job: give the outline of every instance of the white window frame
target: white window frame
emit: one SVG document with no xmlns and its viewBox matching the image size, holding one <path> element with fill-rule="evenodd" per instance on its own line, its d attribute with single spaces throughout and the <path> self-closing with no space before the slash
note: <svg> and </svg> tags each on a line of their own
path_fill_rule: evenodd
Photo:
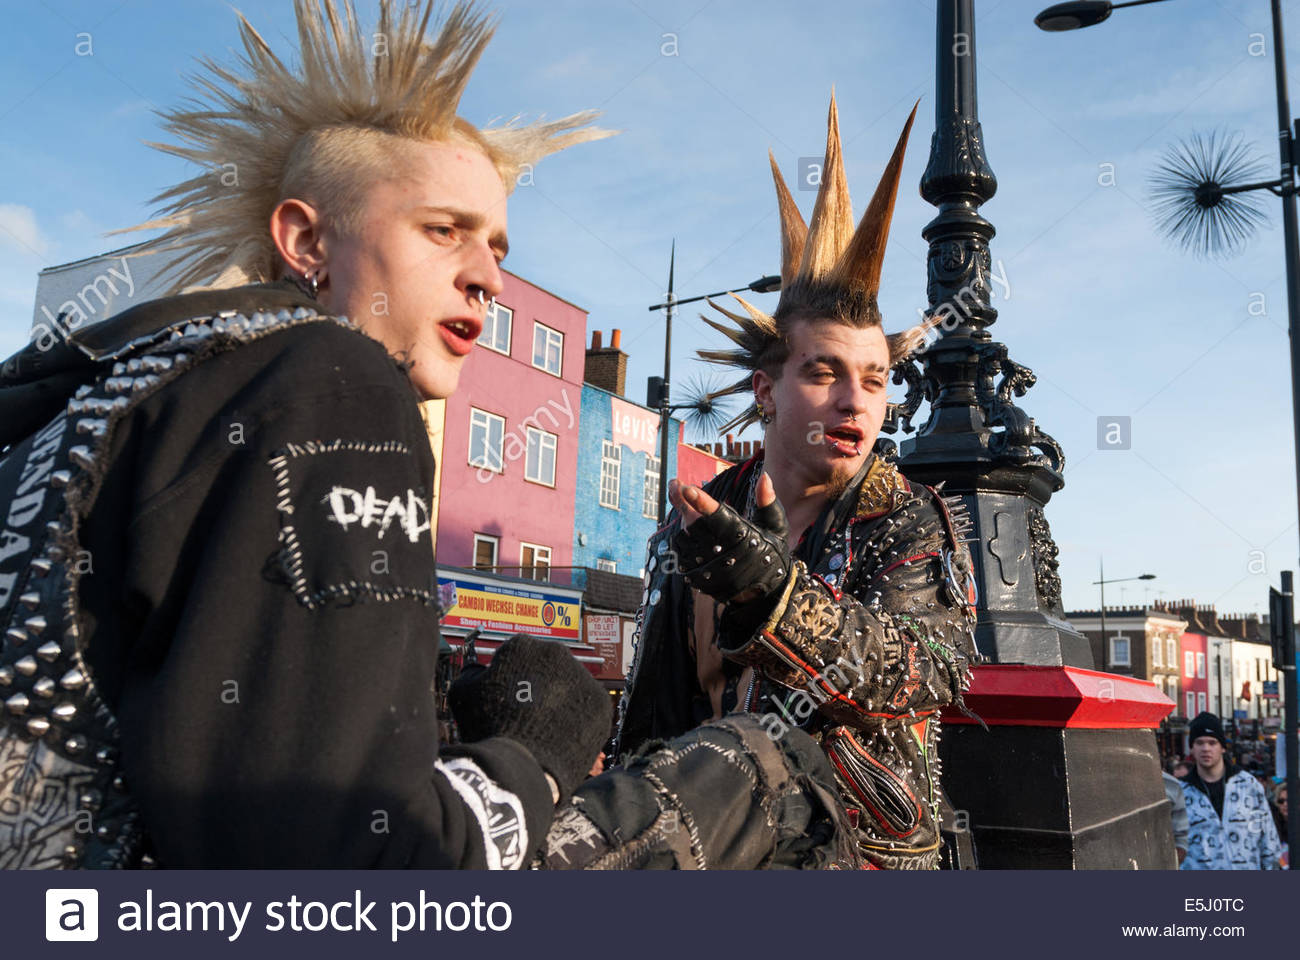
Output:
<svg viewBox="0 0 1300 960">
<path fill-rule="evenodd" d="M 1165 641 L 1166 645 L 1166 665 L 1171 669 L 1178 670 L 1178 648 L 1177 641 L 1172 637 L 1167 637 Z"/>
<path fill-rule="evenodd" d="M 475 569 L 494 568 L 499 565 L 500 537 L 484 534 L 474 533 L 473 561 L 472 565 Z M 480 543 L 485 543 L 490 545 L 492 549 L 492 558 L 490 564 L 482 565 L 478 563 L 478 552 Z"/>
<path fill-rule="evenodd" d="M 1112 666 L 1131 666 L 1131 640 L 1126 636 L 1116 634 L 1109 639 L 1109 661 Z M 1124 655 L 1122 661 L 1117 655 L 1117 644 L 1123 643 Z"/>
<path fill-rule="evenodd" d="M 1206 678 L 1206 655 L 1204 652 L 1196 651 L 1196 676 L 1199 678 Z"/>
<path fill-rule="evenodd" d="M 534 327 L 532 366 L 558 377 L 562 377 L 563 362 L 564 334 L 535 320 Z M 552 343 L 558 342 L 556 367 L 553 371 L 548 363 L 548 357 Z M 543 338 L 542 363 L 538 363 L 538 346 L 539 335 Z"/>
<path fill-rule="evenodd" d="M 1186 712 L 1185 716 L 1190 719 L 1196 716 L 1195 705 L 1196 707 L 1196 696 L 1192 691 L 1187 691 L 1184 697 L 1184 705 Z"/>
<path fill-rule="evenodd" d="M 1153 667 L 1163 667 L 1163 643 L 1158 639 L 1152 646 L 1152 663 Z"/>
<path fill-rule="evenodd" d="M 661 493 L 659 489 L 660 473 L 660 458 L 647 455 L 644 479 L 642 514 L 645 518 L 657 520 L 658 516 L 659 500 Z"/>
<path fill-rule="evenodd" d="M 506 421 L 503 417 L 475 407 L 470 407 L 470 428 L 467 459 L 470 466 L 498 473 L 504 473 L 504 464 L 503 451 Z M 476 428 L 483 430 L 485 438 L 485 454 L 491 455 L 491 429 L 494 423 L 499 425 L 500 436 L 496 448 L 496 467 L 490 463 L 477 461 L 474 457 L 473 451 Z"/>
<path fill-rule="evenodd" d="M 483 329 L 476 343 L 488 349 L 509 356 L 511 351 L 513 320 L 513 310 L 494 300 L 486 315 Z M 502 326 L 505 332 L 503 347 L 497 345 Z"/>
<path fill-rule="evenodd" d="M 622 449 L 620 445 L 608 440 L 603 440 L 599 488 L 599 502 L 600 506 L 619 511 Z"/>
<path fill-rule="evenodd" d="M 1197 699 L 1198 713 L 1206 712 L 1208 707 L 1208 694 L 1204 691 L 1197 691 Z"/>
<path fill-rule="evenodd" d="M 520 576 L 525 578 L 549 582 L 552 559 L 552 552 L 550 547 L 538 544 L 520 541 Z M 528 549 L 533 551 L 533 562 L 528 564 L 525 560 L 525 553 Z M 545 571 L 543 576 L 536 575 L 539 569 Z"/>
<path fill-rule="evenodd" d="M 598 558 L 596 561 L 596 569 L 607 572 L 613 573 L 617 573 L 617 562 L 613 560 L 605 558 Z"/>
<path fill-rule="evenodd" d="M 1192 650 L 1184 651 L 1183 664 L 1183 673 L 1186 678 L 1195 678 L 1195 658 Z"/>
<path fill-rule="evenodd" d="M 527 426 L 526 431 L 525 480 L 534 483 L 554 488 L 558 455 L 558 436 L 533 426 Z M 550 454 L 549 480 L 541 469 L 548 449 Z M 537 460 L 538 472 L 535 476 L 531 472 L 535 441 L 537 445 Z"/>
</svg>

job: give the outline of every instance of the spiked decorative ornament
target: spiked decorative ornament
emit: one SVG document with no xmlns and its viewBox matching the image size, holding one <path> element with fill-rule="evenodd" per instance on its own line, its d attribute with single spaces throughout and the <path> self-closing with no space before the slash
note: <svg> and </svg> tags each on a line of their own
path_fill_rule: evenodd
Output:
<svg viewBox="0 0 1300 960">
<path fill-rule="evenodd" d="M 745 313 L 732 312 L 709 299 L 709 304 L 735 325 L 729 326 L 704 316 L 702 320 L 734 342 L 734 349 L 698 351 L 706 361 L 744 368 L 747 376 L 711 396 L 716 397 L 750 391 L 752 374 L 783 345 L 791 324 L 797 320 L 820 319 L 863 328 L 882 324 L 877 302 L 883 261 L 906 145 L 916 111 L 914 106 L 864 215 L 855 229 L 843 162 L 836 102 L 832 93 L 822 180 L 809 223 L 805 223 L 770 151 L 769 155 L 781 221 L 781 295 L 775 312 L 769 315 L 736 294 L 731 294 Z M 914 352 L 937 321 L 932 320 L 887 338 L 892 363 L 896 364 Z M 754 404 L 719 428 L 720 432 L 746 427 L 760 418 Z"/>
<path fill-rule="evenodd" d="M 1240 252 L 1253 233 L 1267 219 L 1257 197 L 1247 192 L 1263 188 L 1274 189 L 1276 184 L 1257 182 L 1266 169 L 1239 136 L 1212 133 L 1207 136 L 1197 134 L 1177 144 L 1171 149 L 1150 179 L 1150 191 L 1158 230 L 1179 246 L 1203 259 L 1229 256 Z"/>
</svg>

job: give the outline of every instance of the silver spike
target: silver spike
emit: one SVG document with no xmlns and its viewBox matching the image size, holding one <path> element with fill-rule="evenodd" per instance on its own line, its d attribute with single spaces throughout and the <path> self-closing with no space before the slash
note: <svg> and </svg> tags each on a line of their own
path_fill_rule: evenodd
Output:
<svg viewBox="0 0 1300 960">
<path fill-rule="evenodd" d="M 20 645 L 26 642 L 28 637 L 25 631 L 21 628 L 15 626 L 7 629 L 6 634 L 6 639 L 16 645 Z"/>
<path fill-rule="evenodd" d="M 28 655 L 17 661 L 14 666 L 18 673 L 29 677 L 36 673 L 37 668 L 37 664 L 33 656 Z"/>
<path fill-rule="evenodd" d="M 85 469 L 89 469 L 94 466 L 95 461 L 88 448 L 82 445 L 77 445 L 69 449 L 68 454 L 73 463 Z"/>
<path fill-rule="evenodd" d="M 68 401 L 66 410 L 69 415 L 78 415 L 87 411 L 88 405 L 85 400 L 73 399 Z"/>
<path fill-rule="evenodd" d="M 239 310 L 232 308 L 229 308 L 217 311 L 216 316 L 219 317 L 228 318 L 239 315 Z"/>
<path fill-rule="evenodd" d="M 183 336 L 186 338 L 193 338 L 198 336 L 198 326 L 193 323 L 187 323 L 183 329 Z"/>
<path fill-rule="evenodd" d="M 50 477 L 50 485 L 56 489 L 61 489 L 67 486 L 71 479 L 71 473 L 66 470 L 59 470 L 53 472 Z"/>
<path fill-rule="evenodd" d="M 76 433 L 89 433 L 96 437 L 102 437 L 106 433 L 107 425 L 107 421 L 102 419 L 83 419 L 78 421 L 76 428 Z"/>
<path fill-rule="evenodd" d="M 35 736 L 43 736 L 50 728 L 50 722 L 44 718 L 36 717 L 29 719 L 26 726 L 29 732 Z"/>
<path fill-rule="evenodd" d="M 43 677 L 33 685 L 33 691 L 39 696 L 43 698 L 49 698 L 53 696 L 55 689 L 55 683 L 51 677 Z"/>
<path fill-rule="evenodd" d="M 22 604 L 34 610 L 40 606 L 41 600 L 40 594 L 34 591 L 30 591 L 21 595 L 19 599 Z"/>
<path fill-rule="evenodd" d="M 93 385 L 84 385 L 75 390 L 74 397 L 77 399 L 83 399 L 93 392 Z"/>
<path fill-rule="evenodd" d="M 12 668 L 7 665 L 0 667 L 0 686 L 7 686 L 11 685 L 14 676 Z"/>
<path fill-rule="evenodd" d="M 37 650 L 35 654 L 48 662 L 52 662 L 59 657 L 62 651 L 60 645 L 56 642 L 52 640 L 41 645 Z"/>
<path fill-rule="evenodd" d="M 20 715 L 26 712 L 30 702 L 27 696 L 23 693 L 17 693 L 10 697 L 5 702 L 6 706 L 10 712 L 15 715 Z"/>
<path fill-rule="evenodd" d="M 315 312 L 300 306 L 293 311 L 292 316 L 293 320 L 308 318 L 315 316 Z"/>
<path fill-rule="evenodd" d="M 128 360 L 126 368 L 127 372 L 133 374 L 140 372 L 142 368 L 142 361 L 138 358 L 132 358 Z"/>
<path fill-rule="evenodd" d="M 74 735 L 65 742 L 65 748 L 69 754 L 78 754 L 86 748 L 87 742 L 85 738 L 78 735 Z"/>
<path fill-rule="evenodd" d="M 225 319 L 219 317 L 211 323 L 211 329 L 216 334 L 224 334 L 227 329 L 227 323 Z"/>
<path fill-rule="evenodd" d="M 52 708 L 51 715 L 57 720 L 61 722 L 66 722 L 72 719 L 77 713 L 77 709 L 75 705 L 70 703 L 63 703 Z"/>
<path fill-rule="evenodd" d="M 72 691 L 78 690 L 86 685 L 86 676 L 78 669 L 74 668 L 66 672 L 60 680 L 59 685 L 64 689 Z"/>
</svg>

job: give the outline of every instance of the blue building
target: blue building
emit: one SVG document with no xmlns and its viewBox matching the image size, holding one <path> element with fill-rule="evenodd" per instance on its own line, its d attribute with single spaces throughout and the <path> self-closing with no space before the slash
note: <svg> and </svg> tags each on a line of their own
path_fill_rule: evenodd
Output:
<svg viewBox="0 0 1300 960">
<path fill-rule="evenodd" d="M 659 489 L 659 412 L 624 397 L 627 356 L 619 347 L 619 331 L 614 329 L 609 348 L 602 348 L 600 331 L 593 332 L 593 346 L 588 350 L 581 399 L 573 543 L 574 586 L 582 586 L 584 566 L 639 578 L 643 572 L 646 543 L 655 530 Z M 668 478 L 676 475 L 681 420 L 670 419 Z"/>
</svg>

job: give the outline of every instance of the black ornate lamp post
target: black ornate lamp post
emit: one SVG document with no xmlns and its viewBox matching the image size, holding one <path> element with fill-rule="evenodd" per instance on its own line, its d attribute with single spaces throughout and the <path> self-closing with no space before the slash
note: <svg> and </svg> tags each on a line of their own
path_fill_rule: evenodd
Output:
<svg viewBox="0 0 1300 960">
<path fill-rule="evenodd" d="M 937 0 L 936 128 L 920 192 L 939 212 L 921 231 L 929 244 L 927 289 L 930 315 L 941 319 L 941 335 L 918 360 L 899 367 L 894 378 L 909 385 L 894 425 L 908 432 L 923 400 L 930 404 L 929 420 L 901 444 L 900 466 L 908 477 L 962 496 L 975 522 L 976 539 L 972 546 L 980 592 L 975 642 L 991 663 L 977 667 L 967 702 L 988 728 L 951 713 L 941 746 L 945 789 L 954 808 L 968 815 L 981 867 L 1166 867 L 1175 863 L 1153 730 L 1169 705 L 1147 682 L 1095 672 L 1090 644 L 1063 616 L 1057 554 L 1043 510 L 1052 494 L 1063 486 L 1061 449 L 1015 401 L 1036 382 L 1032 370 L 1010 359 L 1006 346 L 993 340 L 992 224 L 978 211 L 998 187 L 986 157 L 977 111 L 973 0 Z"/>
<path fill-rule="evenodd" d="M 673 411 L 690 409 L 706 414 L 711 411 L 703 406 L 710 402 L 704 397 L 688 403 L 670 405 L 670 372 L 672 320 L 676 306 L 745 290 L 762 293 L 780 290 L 781 281 L 779 276 L 765 276 L 741 287 L 680 299 L 674 297 L 675 240 L 671 253 L 667 301 L 647 307 L 651 311 L 664 309 L 666 321 L 664 371 L 662 379 L 650 377 L 647 405 L 660 409 L 660 455 L 657 524 L 662 527 L 666 515 L 669 436 L 670 417 Z"/>
</svg>

